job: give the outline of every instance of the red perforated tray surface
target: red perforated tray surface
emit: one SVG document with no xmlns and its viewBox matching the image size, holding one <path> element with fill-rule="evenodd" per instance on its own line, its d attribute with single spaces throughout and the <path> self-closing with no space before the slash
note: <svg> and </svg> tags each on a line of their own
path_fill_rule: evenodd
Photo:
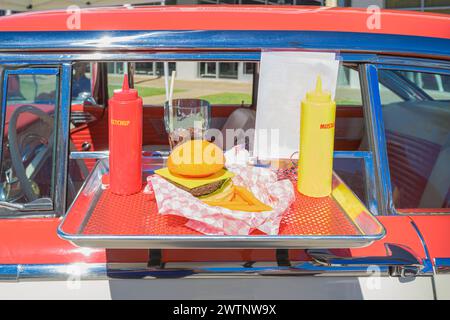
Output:
<svg viewBox="0 0 450 320">
<path fill-rule="evenodd" d="M 197 235 L 201 234 L 185 226 L 187 219 L 173 215 L 162 215 L 158 213 L 157 205 L 151 196 L 141 193 L 129 196 L 120 196 L 112 194 L 107 188 L 101 195 L 82 233 L 88 235 Z M 279 235 L 357 235 L 361 234 L 342 210 L 331 197 L 323 198 L 312 198 L 304 196 L 296 191 L 296 200 L 285 213 L 281 222 Z M 258 230 L 251 235 L 263 235 Z"/>
</svg>

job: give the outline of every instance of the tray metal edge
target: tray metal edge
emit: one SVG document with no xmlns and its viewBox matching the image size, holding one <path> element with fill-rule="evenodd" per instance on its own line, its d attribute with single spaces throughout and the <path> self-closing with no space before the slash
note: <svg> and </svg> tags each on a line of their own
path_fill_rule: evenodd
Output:
<svg viewBox="0 0 450 320">
<path fill-rule="evenodd" d="M 73 207 L 76 203 L 76 199 L 68 209 L 57 229 L 57 235 L 61 238 L 81 247 L 120 249 L 146 249 L 150 248 L 161 249 L 184 249 L 193 248 L 202 249 L 209 249 L 220 248 L 224 249 L 253 248 L 289 248 L 296 249 L 327 248 L 331 249 L 350 248 L 358 248 L 368 246 L 375 241 L 380 240 L 385 237 L 386 231 L 384 227 L 372 213 L 368 211 L 373 222 L 379 227 L 380 233 L 368 235 L 344 235 L 323 236 L 319 235 L 287 236 L 281 236 L 277 235 L 271 236 L 210 236 L 206 235 L 198 236 L 175 236 L 165 235 L 161 236 L 131 235 L 126 236 L 122 235 L 118 236 L 111 235 L 107 236 L 101 235 L 87 235 L 69 234 L 62 230 L 67 217 Z M 97 162 L 80 189 L 75 199 L 83 190 L 98 167 L 106 160 L 102 159 Z M 333 173 L 336 178 L 347 188 L 349 187 L 338 176 Z M 306 245 L 309 241 L 314 241 L 314 245 Z M 350 190 L 359 202 L 361 200 Z M 355 223 L 351 217 L 347 216 L 352 223 Z M 88 218 L 84 216 L 83 221 Z"/>
<path fill-rule="evenodd" d="M 153 248 L 166 249 L 170 248 L 174 249 L 201 248 L 207 249 L 222 248 L 295 248 L 299 249 L 322 248 L 356 248 L 368 246 L 374 242 L 383 238 L 386 234 L 384 227 L 381 233 L 374 235 L 362 236 L 100 236 L 91 235 L 89 236 L 80 236 L 68 234 L 58 228 L 58 235 L 64 239 L 82 247 L 115 248 L 144 249 Z"/>
</svg>

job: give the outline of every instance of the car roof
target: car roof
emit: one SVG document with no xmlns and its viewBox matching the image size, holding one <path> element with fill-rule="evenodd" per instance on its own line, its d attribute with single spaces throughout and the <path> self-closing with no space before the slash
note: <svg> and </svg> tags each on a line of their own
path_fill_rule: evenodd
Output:
<svg viewBox="0 0 450 320">
<path fill-rule="evenodd" d="M 392 10 L 377 10 L 376 7 L 364 8 L 341 8 L 298 6 L 271 6 L 219 5 L 193 6 L 153 6 L 75 9 L 76 7 L 66 10 L 60 10 L 14 14 L 0 18 L 0 28 L 1 32 L 14 31 L 89 31 L 172 30 L 259 30 L 282 31 L 327 31 L 369 33 L 429 37 L 450 39 L 450 15 Z"/>
<path fill-rule="evenodd" d="M 0 60 L 7 61 L 13 56 L 2 55 L 1 52 L 21 51 L 26 53 L 39 52 L 104 52 L 111 53 L 123 51 L 142 52 L 172 50 L 233 50 L 241 52 L 260 52 L 264 50 L 320 50 L 340 52 L 397 55 L 417 57 L 430 57 L 435 59 L 450 60 L 450 16 L 446 15 L 372 9 L 340 8 L 293 6 L 210 6 L 165 6 L 80 9 L 73 7 L 71 12 L 61 11 L 33 12 L 7 16 L 0 19 Z M 29 57 L 42 59 L 44 55 Z M 250 59 L 259 59 L 253 55 Z M 56 58 L 60 62 L 62 56 Z"/>
</svg>

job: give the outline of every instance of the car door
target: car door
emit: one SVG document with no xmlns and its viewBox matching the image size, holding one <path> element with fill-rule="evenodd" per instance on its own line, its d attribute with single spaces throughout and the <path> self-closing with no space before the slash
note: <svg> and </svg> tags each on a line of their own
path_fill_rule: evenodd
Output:
<svg viewBox="0 0 450 320">
<path fill-rule="evenodd" d="M 60 217 L 66 210 L 68 150 L 71 64 L 41 64 L 37 65 L 18 62 L 17 58 L 10 62 L 1 62 L 1 80 L 0 179 L 0 280 L 17 280 L 20 266 L 36 264 L 48 266 L 53 263 L 83 261 L 83 255 L 77 254 L 77 248 L 57 237 L 56 230 Z"/>
<path fill-rule="evenodd" d="M 426 254 L 433 267 L 437 299 L 449 298 L 450 294 L 449 288 L 450 280 L 449 269 L 450 243 L 450 165 L 450 66 L 446 63 L 422 62 L 418 65 L 406 65 L 378 64 L 378 78 L 379 102 L 383 124 L 381 139 L 385 148 L 380 151 L 385 162 L 380 173 L 386 186 L 386 214 L 409 217 L 426 248 Z"/>
</svg>

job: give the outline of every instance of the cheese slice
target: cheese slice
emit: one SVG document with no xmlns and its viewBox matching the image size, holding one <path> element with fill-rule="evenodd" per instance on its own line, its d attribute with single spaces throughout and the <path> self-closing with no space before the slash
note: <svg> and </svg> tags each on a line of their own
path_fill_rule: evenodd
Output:
<svg viewBox="0 0 450 320">
<path fill-rule="evenodd" d="M 225 169 L 222 169 L 211 176 L 199 178 L 190 178 L 179 175 L 172 174 L 167 167 L 161 169 L 155 170 L 155 173 L 186 188 L 191 189 L 195 188 L 215 182 L 226 179 L 232 178 L 234 175 L 233 173 Z"/>
</svg>

